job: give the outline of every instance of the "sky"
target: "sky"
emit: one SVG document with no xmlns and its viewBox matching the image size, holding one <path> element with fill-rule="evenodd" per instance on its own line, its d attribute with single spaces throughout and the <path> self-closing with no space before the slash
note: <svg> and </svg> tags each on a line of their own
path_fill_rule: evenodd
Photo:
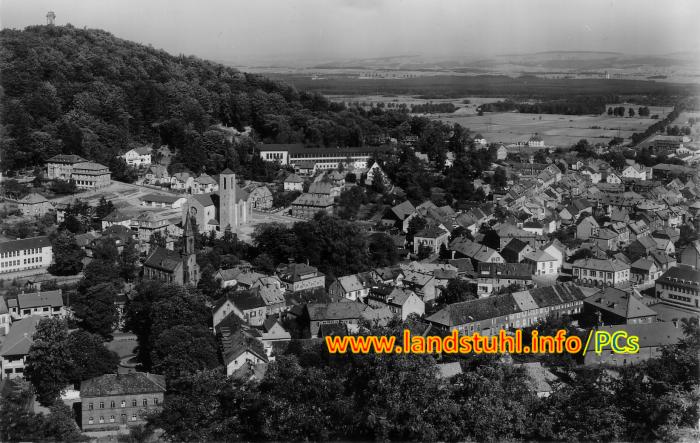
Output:
<svg viewBox="0 0 700 443">
<path fill-rule="evenodd" d="M 56 13 L 56 24 L 105 29 L 118 37 L 161 48 L 173 54 L 195 55 L 204 58 L 241 64 L 261 62 L 279 63 L 344 60 L 402 55 L 419 55 L 435 57 L 469 57 L 562 50 L 567 51 L 610 51 L 636 55 L 655 55 L 700 50 L 700 0 L 325 0 L 0 0 L 0 27 L 18 29 L 46 22 L 46 14 L 50 9 Z"/>
</svg>

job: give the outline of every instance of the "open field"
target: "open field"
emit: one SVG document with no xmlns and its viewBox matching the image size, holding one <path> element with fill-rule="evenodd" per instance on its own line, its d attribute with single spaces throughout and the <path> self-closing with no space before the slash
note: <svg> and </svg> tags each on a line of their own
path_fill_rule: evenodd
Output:
<svg viewBox="0 0 700 443">
<path fill-rule="evenodd" d="M 436 98 L 465 97 L 477 95 L 494 97 L 505 96 L 516 96 L 558 98 L 581 94 L 592 95 L 627 95 L 688 96 L 698 94 L 698 84 L 660 82 L 639 80 L 597 79 L 555 79 L 532 76 L 509 77 L 502 75 L 484 75 L 468 76 L 440 75 L 398 79 L 364 79 L 354 75 L 331 75 L 315 80 L 309 75 L 267 73 L 268 77 L 286 82 L 301 90 L 315 91 L 328 95 L 369 95 L 374 94 L 423 95 Z"/>
<path fill-rule="evenodd" d="M 455 107 L 459 108 L 453 115 L 469 115 L 478 113 L 476 108 L 482 104 L 496 102 L 504 100 L 504 97 L 468 97 L 446 98 L 427 99 L 419 96 L 403 95 L 391 95 L 371 94 L 369 95 L 328 95 L 327 98 L 334 102 L 341 102 L 347 105 L 351 103 L 364 103 L 368 106 L 383 102 L 386 106 L 393 102 L 396 106 L 404 104 L 409 108 L 413 105 L 421 105 L 429 103 L 439 104 L 446 103 L 452 103 Z M 463 103 L 466 99 L 469 103 L 467 104 Z"/>
<path fill-rule="evenodd" d="M 606 114 L 577 116 L 550 114 L 528 114 L 513 112 L 503 113 L 486 113 L 482 116 L 474 115 L 440 114 L 433 117 L 449 123 L 458 123 L 476 133 L 480 133 L 490 142 L 514 143 L 527 141 L 533 134 L 538 133 L 544 140 L 546 145 L 568 147 L 585 138 L 591 143 L 599 142 L 604 143 L 617 136 L 621 137 L 627 142 L 633 133 L 643 131 L 657 120 L 635 116 L 631 118 L 625 117 L 613 117 Z M 650 107 L 650 112 L 662 118 L 673 108 Z"/>
</svg>

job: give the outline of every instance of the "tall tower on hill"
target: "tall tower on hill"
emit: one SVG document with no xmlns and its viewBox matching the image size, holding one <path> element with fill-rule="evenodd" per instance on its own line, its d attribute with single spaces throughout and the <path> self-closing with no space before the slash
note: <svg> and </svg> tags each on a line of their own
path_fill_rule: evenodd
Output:
<svg viewBox="0 0 700 443">
<path fill-rule="evenodd" d="M 53 11 L 49 11 L 46 16 L 47 21 L 47 25 L 51 25 L 50 26 L 54 25 L 55 19 L 55 14 Z"/>
<path fill-rule="evenodd" d="M 183 269 L 183 284 L 189 284 L 196 285 L 200 279 L 199 267 L 196 260 L 195 241 L 195 234 L 192 221 L 192 216 L 189 210 L 186 210 L 186 215 L 183 227 L 183 249 L 182 253 Z"/>
<path fill-rule="evenodd" d="M 228 168 L 220 173 L 219 191 L 220 199 L 219 227 L 222 233 L 228 228 L 233 233 L 237 233 L 238 219 L 238 204 L 236 192 L 237 188 L 236 175 Z"/>
</svg>

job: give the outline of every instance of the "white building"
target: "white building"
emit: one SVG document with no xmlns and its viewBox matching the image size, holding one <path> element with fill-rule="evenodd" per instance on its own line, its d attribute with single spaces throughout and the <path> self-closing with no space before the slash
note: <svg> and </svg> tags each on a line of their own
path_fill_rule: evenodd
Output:
<svg viewBox="0 0 700 443">
<path fill-rule="evenodd" d="M 11 241 L 0 243 L 0 279 L 10 279 L 16 277 L 20 273 L 23 275 L 31 275 L 45 272 L 51 263 L 53 258 L 51 242 L 47 236 L 42 236 Z"/>
<path fill-rule="evenodd" d="M 138 167 L 147 166 L 151 165 L 152 161 L 151 156 L 151 146 L 145 146 L 131 149 L 121 156 L 129 166 Z"/>
</svg>

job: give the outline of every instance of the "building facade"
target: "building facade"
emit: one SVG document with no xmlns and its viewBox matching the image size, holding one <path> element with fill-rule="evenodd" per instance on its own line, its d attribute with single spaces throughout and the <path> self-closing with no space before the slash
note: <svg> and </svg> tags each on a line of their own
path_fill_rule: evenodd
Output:
<svg viewBox="0 0 700 443">
<path fill-rule="evenodd" d="M 51 242 L 47 236 L 41 236 L 26 239 L 16 240 L 0 243 L 0 279 L 12 278 L 20 273 L 26 275 L 36 274 L 45 272 L 52 262 L 53 259 Z"/>
<path fill-rule="evenodd" d="M 93 190 L 105 188 L 111 184 L 111 175 L 109 170 L 106 166 L 93 162 L 82 162 L 74 165 L 71 178 L 79 189 Z"/>
</svg>

